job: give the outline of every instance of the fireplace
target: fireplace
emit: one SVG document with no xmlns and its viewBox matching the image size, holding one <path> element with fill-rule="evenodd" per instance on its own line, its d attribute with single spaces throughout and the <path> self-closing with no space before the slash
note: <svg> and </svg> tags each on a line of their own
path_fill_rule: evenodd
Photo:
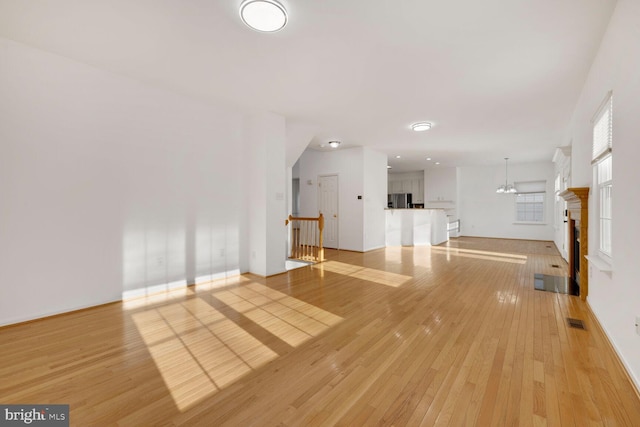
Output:
<svg viewBox="0 0 640 427">
<path fill-rule="evenodd" d="M 573 256 L 573 270 L 571 271 L 569 276 L 571 280 L 573 280 L 578 290 L 578 295 L 580 295 L 580 234 L 580 221 L 573 221 L 573 239 L 571 243 L 573 250 L 572 252 Z"/>
<path fill-rule="evenodd" d="M 581 299 L 585 300 L 588 293 L 588 273 L 587 260 L 585 257 L 588 253 L 588 201 L 589 187 L 580 187 L 578 188 L 569 188 L 559 194 L 567 203 L 568 212 L 569 252 L 569 267 L 568 276 L 576 284 Z"/>
</svg>

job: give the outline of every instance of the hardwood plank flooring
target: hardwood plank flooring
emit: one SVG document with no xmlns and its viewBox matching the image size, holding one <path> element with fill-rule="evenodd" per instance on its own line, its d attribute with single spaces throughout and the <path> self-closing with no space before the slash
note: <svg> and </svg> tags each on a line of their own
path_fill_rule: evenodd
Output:
<svg viewBox="0 0 640 427">
<path fill-rule="evenodd" d="M 419 425 L 535 426 L 640 425 L 640 402 L 589 309 L 578 297 L 533 290 L 533 274 L 566 275 L 566 265 L 551 242 L 462 238 L 434 247 L 393 247 L 365 253 L 326 250 L 327 261 L 266 279 L 249 275 L 7 327 L 0 329 L 0 404 L 69 403 L 71 425 L 118 425 L 127 426 L 174 425 L 232 426 Z M 587 330 L 569 329 L 566 317 L 583 319 Z"/>
</svg>

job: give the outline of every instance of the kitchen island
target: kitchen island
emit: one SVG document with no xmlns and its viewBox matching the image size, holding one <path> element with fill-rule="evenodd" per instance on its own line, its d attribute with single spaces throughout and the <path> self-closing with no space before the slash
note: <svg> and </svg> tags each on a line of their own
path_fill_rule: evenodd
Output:
<svg viewBox="0 0 640 427">
<path fill-rule="evenodd" d="M 444 209 L 386 209 L 386 246 L 423 246 L 436 245 L 444 242 L 448 240 L 448 235 L 447 230 L 448 224 L 448 220 Z"/>
</svg>

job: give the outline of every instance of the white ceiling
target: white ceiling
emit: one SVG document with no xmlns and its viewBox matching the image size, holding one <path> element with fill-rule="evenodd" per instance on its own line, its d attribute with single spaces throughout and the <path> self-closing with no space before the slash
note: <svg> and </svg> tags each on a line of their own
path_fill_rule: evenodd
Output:
<svg viewBox="0 0 640 427">
<path fill-rule="evenodd" d="M 183 94 L 230 103 L 242 108 L 269 110 L 318 129 L 312 147 L 336 138 L 344 142 L 340 147 L 365 146 L 387 153 L 394 172 L 425 169 L 427 155 L 441 162 L 440 167 L 481 164 L 501 164 L 507 156 L 514 162 L 550 161 L 555 147 L 568 144 L 564 133 L 585 78 L 616 2 L 607 0 L 480 0 L 280 0 L 289 12 L 289 23 L 281 32 L 265 34 L 249 30 L 239 19 L 238 6 L 242 0 L 55 0 L 0 0 L 0 35 Z M 414 121 L 431 121 L 434 125 L 431 131 L 418 133 L 408 130 Z"/>
</svg>

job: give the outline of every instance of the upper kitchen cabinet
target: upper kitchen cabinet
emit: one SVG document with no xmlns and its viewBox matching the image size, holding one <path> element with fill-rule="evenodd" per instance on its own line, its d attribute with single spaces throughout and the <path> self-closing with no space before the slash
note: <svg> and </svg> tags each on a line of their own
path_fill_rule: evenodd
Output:
<svg viewBox="0 0 640 427">
<path fill-rule="evenodd" d="M 389 193 L 404 193 L 403 188 L 403 182 L 401 181 L 395 181 L 389 180 L 388 185 Z"/>
<path fill-rule="evenodd" d="M 425 208 L 438 208 L 445 209 L 450 216 L 457 216 L 456 204 L 457 196 L 457 175 L 456 168 L 437 168 L 425 170 L 424 178 L 426 199 L 425 204 Z"/>
<path fill-rule="evenodd" d="M 447 202 L 456 203 L 457 183 L 456 168 L 439 168 L 437 169 L 429 169 L 425 171 L 425 179 L 427 203 L 438 202 Z"/>
<path fill-rule="evenodd" d="M 413 199 L 413 203 L 424 203 L 424 178 L 420 179 L 415 178 L 410 180 L 411 191 Z"/>
<path fill-rule="evenodd" d="M 388 173 L 388 193 L 412 193 L 412 202 L 420 204 L 424 203 L 424 171 L 416 171 L 418 172 L 398 173 Z"/>
</svg>

